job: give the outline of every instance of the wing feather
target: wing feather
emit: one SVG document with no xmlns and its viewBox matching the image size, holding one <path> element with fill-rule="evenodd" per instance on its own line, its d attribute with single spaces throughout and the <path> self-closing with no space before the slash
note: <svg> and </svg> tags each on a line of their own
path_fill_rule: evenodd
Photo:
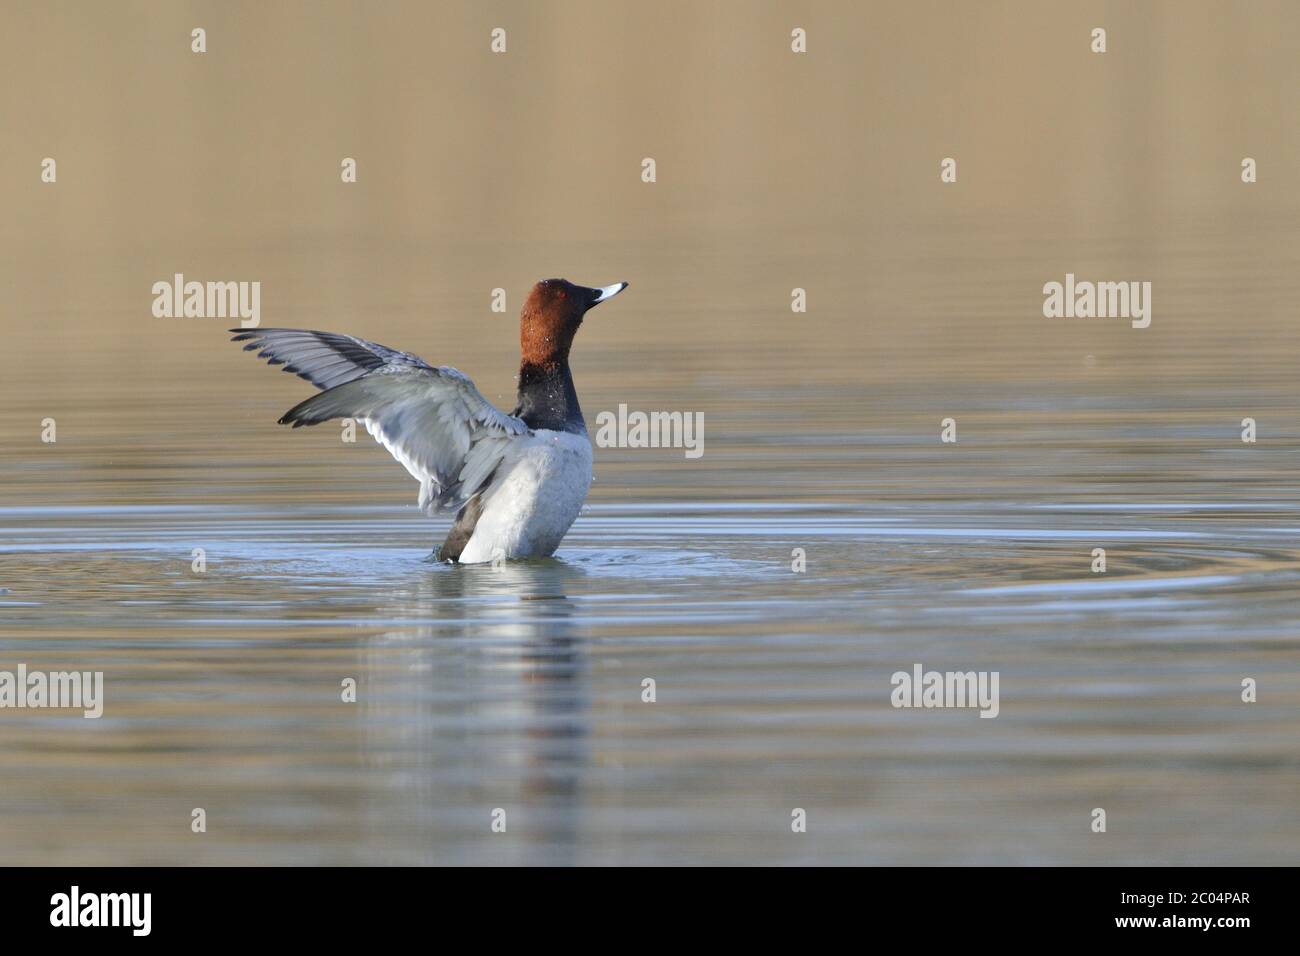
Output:
<svg viewBox="0 0 1300 956">
<path fill-rule="evenodd" d="M 233 329 L 232 341 L 245 342 L 244 351 L 253 351 L 273 365 L 278 365 L 324 389 L 334 387 L 389 365 L 429 369 L 433 368 L 417 356 L 348 335 L 310 330 L 275 328 Z"/>
<path fill-rule="evenodd" d="M 258 350 L 259 356 L 314 383 L 323 390 L 285 413 L 279 423 L 300 427 L 336 418 L 354 418 L 364 423 L 368 431 L 421 483 L 419 505 L 427 512 L 458 509 L 490 479 L 514 437 L 531 433 L 524 421 L 500 411 L 484 398 L 467 376 L 452 367 L 433 367 L 416 356 L 349 336 L 305 330 L 256 329 L 235 331 L 234 341 L 246 342 L 245 350 Z"/>
</svg>

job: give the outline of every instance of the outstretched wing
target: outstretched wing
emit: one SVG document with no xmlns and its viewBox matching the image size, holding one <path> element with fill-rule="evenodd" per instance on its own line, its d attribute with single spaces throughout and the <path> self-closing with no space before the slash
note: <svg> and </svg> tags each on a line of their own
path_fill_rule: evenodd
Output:
<svg viewBox="0 0 1300 956">
<path fill-rule="evenodd" d="M 285 366 L 283 370 L 298 375 L 322 389 L 331 388 L 390 365 L 432 370 L 432 366 L 416 356 L 348 335 L 318 331 L 276 328 L 231 329 L 235 334 L 231 341 L 245 342 L 244 351 L 258 350 L 258 356 L 267 360 L 269 364 Z"/>
<path fill-rule="evenodd" d="M 259 355 L 318 385 L 323 391 L 286 412 L 279 422 L 299 427 L 337 418 L 356 418 L 421 484 L 419 506 L 428 512 L 458 509 L 486 483 L 502 459 L 512 437 L 531 433 L 524 421 L 501 412 L 483 397 L 468 377 L 452 367 L 434 367 L 415 356 L 349 336 L 305 330 L 261 329 L 236 331 L 233 341 L 247 341 L 246 350 L 260 349 Z"/>
</svg>

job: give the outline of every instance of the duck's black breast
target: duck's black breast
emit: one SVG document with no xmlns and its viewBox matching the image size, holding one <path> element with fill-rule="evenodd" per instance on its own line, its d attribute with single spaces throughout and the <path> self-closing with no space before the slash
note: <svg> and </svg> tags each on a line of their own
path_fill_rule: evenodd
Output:
<svg viewBox="0 0 1300 956">
<path fill-rule="evenodd" d="M 522 364 L 520 369 L 517 405 L 512 414 L 521 419 L 532 429 L 545 429 L 586 434 L 586 429 L 569 365 L 565 361 L 549 365 Z"/>
</svg>

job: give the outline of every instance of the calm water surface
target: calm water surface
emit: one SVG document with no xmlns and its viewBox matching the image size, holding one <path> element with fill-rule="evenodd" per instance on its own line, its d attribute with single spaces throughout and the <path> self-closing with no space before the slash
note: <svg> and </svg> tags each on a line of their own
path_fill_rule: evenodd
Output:
<svg viewBox="0 0 1300 956">
<path fill-rule="evenodd" d="M 7 712 L 0 716 L 0 834 L 12 863 L 1138 863 L 1295 863 L 1300 706 L 1300 500 L 1294 484 L 1297 441 L 1292 384 L 1275 378 L 1212 395 L 1170 380 L 1092 387 L 1096 357 L 1061 382 L 1011 387 L 968 377 L 878 385 L 843 383 L 854 363 L 827 350 L 812 364 L 768 362 L 764 384 L 739 371 L 647 372 L 648 381 L 671 380 L 709 417 L 704 458 L 687 462 L 677 450 L 598 449 L 594 495 L 556 559 L 499 568 L 439 566 L 426 558 L 446 527 L 415 512 L 415 487 L 368 437 L 346 446 L 335 431 L 277 430 L 273 418 L 303 391 L 296 380 L 256 367 L 207 327 L 190 366 L 134 372 L 138 386 L 97 399 L 73 382 L 58 396 L 60 441 L 42 446 L 32 435 L 43 402 L 28 398 L 8 416 L 7 504 L 0 509 L 0 652 L 6 665 L 104 670 L 107 702 L 103 719 Z M 1001 715 L 892 709 L 889 676 L 912 667 L 1001 672 Z M 596 358 L 577 365 L 589 412 L 627 399 L 615 382 L 638 375 L 635 361 L 613 361 L 589 328 Z M 1240 443 L 1242 407 L 1269 421 L 1271 443 Z M 961 422 L 957 446 L 938 443 L 938 418 L 951 412 Z M 1258 679 L 1260 704 L 1239 702 L 1241 678 Z M 1091 808 L 1107 808 L 1109 834 L 1089 833 Z M 791 808 L 808 810 L 808 834 L 790 833 Z M 208 834 L 190 833 L 192 808 L 207 810 Z M 1089 572 L 1094 547 L 1108 550 L 1108 573 Z M 357 681 L 358 703 L 340 702 L 341 680 Z M 506 809 L 507 833 L 490 833 L 490 814 Z M 645 677 L 657 681 L 657 703 L 640 701 Z M 208 570 L 192 572 L 191 549 L 202 547 Z M 791 572 L 793 549 L 807 553 L 807 572 Z"/>
<path fill-rule="evenodd" d="M 1153 327 L 1139 333 L 1122 322 L 1043 326 L 1039 287 L 1082 241 L 1050 226 L 903 230 L 871 256 L 869 283 L 846 282 L 852 247 L 829 243 L 801 266 L 819 297 L 807 316 L 792 316 L 765 276 L 779 257 L 762 246 L 664 252 L 658 244 L 568 249 L 566 259 L 617 258 L 591 275 L 614 280 L 627 260 L 642 263 L 631 290 L 582 329 L 574 368 L 587 417 L 618 406 L 705 412 L 705 456 L 692 461 L 675 449 L 599 449 L 592 497 L 555 559 L 491 569 L 428 562 L 447 525 L 416 513 L 416 484 L 366 435 L 347 445 L 334 425 L 288 432 L 273 421 L 309 388 L 242 355 L 213 321 L 139 321 L 130 313 L 29 302 L 11 337 L 15 356 L 47 356 L 58 341 L 60 361 L 9 361 L 0 519 L 0 665 L 105 672 L 105 717 L 0 712 L 0 838 L 12 863 L 1294 863 L 1300 856 L 1300 402 L 1293 317 L 1280 304 L 1299 291 L 1289 224 L 1219 235 L 1217 222 L 1181 234 L 1145 262 L 1157 290 Z M 513 316 L 486 322 L 463 302 L 413 300 L 359 318 L 345 306 L 264 318 L 264 323 L 344 329 L 463 368 L 498 405 L 510 408 L 516 341 Z M 923 667 L 1000 672 L 1000 715 L 892 709 L 890 675 Z M 1230 303 L 1222 294 L 1254 255 L 1274 276 Z M 1090 241 L 1100 275 L 1128 274 L 1122 242 Z M 407 252 L 450 269 L 497 255 L 472 248 Z M 344 264 L 355 284 L 393 264 L 370 250 Z M 939 442 L 939 421 L 957 418 L 958 443 Z M 1092 808 L 1107 809 L 1108 833 L 1089 832 Z M 1240 702 L 1244 677 L 1258 680 L 1259 703 Z M 1259 442 L 1239 440 L 1245 416 L 1258 419 Z M 794 807 L 808 811 L 808 833 L 790 833 Z M 38 440 L 44 417 L 57 419 L 58 442 Z M 190 832 L 193 808 L 206 809 L 208 833 Z M 305 273 L 314 254 L 306 250 L 283 269 Z M 339 700 L 344 679 L 356 679 L 357 703 Z M 507 832 L 490 832 L 493 809 L 506 810 Z M 1097 547 L 1107 550 L 1107 573 L 1090 572 Z M 657 702 L 641 702 L 643 679 L 656 680 Z M 193 548 L 205 549 L 207 572 L 191 570 Z"/>
<path fill-rule="evenodd" d="M 798 862 L 1137 862 L 1281 862 L 1294 858 L 1295 803 L 1297 522 L 1294 502 L 1220 508 L 1166 502 L 1095 508 L 1063 502 L 848 507 L 712 502 L 688 505 L 591 505 L 557 559 L 493 568 L 436 566 L 421 560 L 431 537 L 423 522 L 396 509 L 226 506 L 4 508 L 6 659 L 105 671 L 108 707 L 102 720 L 5 715 L 4 837 L 23 862 Z M 1002 715 L 892 710 L 887 676 L 912 665 L 1001 671 Z M 1106 806 L 1118 846 L 1088 836 L 1087 813 Z M 1269 707 L 1238 703 L 1238 676 L 1257 675 Z M 791 807 L 807 808 L 814 826 L 799 840 L 787 831 Z M 1092 545 L 1113 553 L 1105 579 L 1086 573 Z M 188 834 L 191 807 L 208 810 L 209 835 Z M 341 678 L 357 678 L 359 704 L 339 702 Z M 492 808 L 507 808 L 508 833 L 488 834 Z M 190 547 L 207 549 L 208 573 L 190 573 Z M 807 550 L 808 572 L 790 573 L 791 548 Z M 642 678 L 657 680 L 658 703 L 639 701 Z"/>
</svg>

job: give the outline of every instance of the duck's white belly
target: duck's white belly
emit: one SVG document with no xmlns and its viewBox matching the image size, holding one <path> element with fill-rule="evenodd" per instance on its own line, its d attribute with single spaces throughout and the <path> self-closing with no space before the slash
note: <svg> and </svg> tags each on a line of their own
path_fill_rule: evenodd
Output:
<svg viewBox="0 0 1300 956">
<path fill-rule="evenodd" d="M 585 435 L 540 429 L 517 444 L 502 462 L 495 478 L 483 496 L 483 510 L 458 560 L 462 563 L 481 563 L 513 558 L 551 556 L 578 515 L 590 487 L 593 461 L 591 442 Z"/>
</svg>

